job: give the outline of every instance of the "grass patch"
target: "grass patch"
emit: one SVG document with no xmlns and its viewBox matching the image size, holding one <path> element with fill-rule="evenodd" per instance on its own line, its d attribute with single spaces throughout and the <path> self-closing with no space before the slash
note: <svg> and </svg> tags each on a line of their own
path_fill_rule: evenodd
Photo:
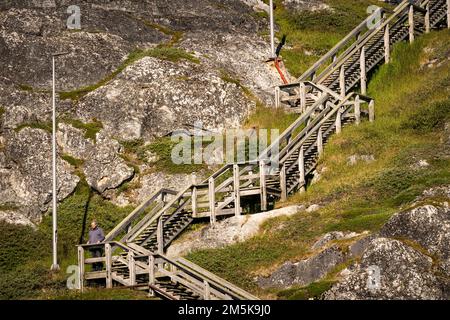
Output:
<svg viewBox="0 0 450 320">
<path fill-rule="evenodd" d="M 84 160 L 82 159 L 78 159 L 71 156 L 67 154 L 63 154 L 62 156 L 61 154 L 61 158 L 67 162 L 71 165 L 77 168 L 83 165 L 84 164 Z"/>
<path fill-rule="evenodd" d="M 293 288 L 281 291 L 277 295 L 280 299 L 289 300 L 298 300 L 319 299 L 320 295 L 330 289 L 336 281 L 325 280 L 323 281 L 319 281 L 311 283 L 310 285 L 299 288 Z"/>
<path fill-rule="evenodd" d="M 67 118 L 62 120 L 64 122 L 71 125 L 72 126 L 83 131 L 84 131 L 84 136 L 86 139 L 90 139 L 96 142 L 96 136 L 98 132 L 102 129 L 103 129 L 103 124 L 99 121 L 96 119 L 92 119 L 92 121 L 88 123 L 85 123 L 78 119 L 71 119 Z"/>
<path fill-rule="evenodd" d="M 4 204 L 0 204 L 0 211 L 14 211 L 18 209 L 19 207 L 16 205 L 12 203 L 2 203 Z"/>
<path fill-rule="evenodd" d="M 172 141 L 170 137 L 164 137 L 158 139 L 145 147 L 144 149 L 156 154 L 158 160 L 155 164 L 154 170 L 163 172 L 171 174 L 177 174 L 197 172 L 206 169 L 206 166 L 203 164 L 193 164 L 193 157 L 191 157 L 191 164 L 175 164 L 172 160 L 172 149 L 179 143 Z"/>
<path fill-rule="evenodd" d="M 20 132 L 22 129 L 27 128 L 40 129 L 50 133 L 52 133 L 52 126 L 51 122 L 30 122 L 28 123 L 23 123 L 18 126 L 14 129 L 16 132 Z"/>
</svg>

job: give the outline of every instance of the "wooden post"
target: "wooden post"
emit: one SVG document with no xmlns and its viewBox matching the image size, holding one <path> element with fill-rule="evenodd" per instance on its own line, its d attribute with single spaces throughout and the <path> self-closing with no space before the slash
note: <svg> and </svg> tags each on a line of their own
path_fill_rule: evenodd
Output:
<svg viewBox="0 0 450 320">
<path fill-rule="evenodd" d="M 302 113 L 306 111 L 306 87 L 304 83 L 302 81 L 300 84 L 300 101 L 301 111 Z"/>
<path fill-rule="evenodd" d="M 233 172 L 234 192 L 235 212 L 235 216 L 240 216 L 241 212 L 240 197 L 240 180 L 239 165 L 235 164 L 233 166 Z"/>
<path fill-rule="evenodd" d="M 360 124 L 361 106 L 360 96 L 358 94 L 355 99 L 355 104 L 354 108 L 355 116 L 355 121 L 356 125 L 358 125 Z"/>
<path fill-rule="evenodd" d="M 112 288 L 112 258 L 111 245 L 108 243 L 106 243 L 105 246 L 105 253 L 106 273 L 106 288 Z"/>
<path fill-rule="evenodd" d="M 149 294 L 150 296 L 154 296 L 154 292 L 150 287 L 150 285 L 154 285 L 155 283 L 155 260 L 153 255 L 150 255 L 148 259 L 148 263 L 149 281 Z"/>
<path fill-rule="evenodd" d="M 410 43 L 414 42 L 414 9 L 413 5 L 410 5 L 409 10 L 408 20 L 409 30 L 409 39 Z"/>
<path fill-rule="evenodd" d="M 425 33 L 430 33 L 431 29 L 430 20 L 430 4 L 428 3 L 426 7 L 425 22 Z"/>
<path fill-rule="evenodd" d="M 267 192 L 266 188 L 265 169 L 265 165 L 264 160 L 262 160 L 259 162 L 260 182 L 260 196 L 261 200 L 260 201 L 261 205 L 261 209 L 262 211 L 266 211 L 267 209 Z"/>
<path fill-rule="evenodd" d="M 450 30 L 450 0 L 447 0 L 447 26 Z"/>
<path fill-rule="evenodd" d="M 163 254 L 164 252 L 164 242 L 163 223 L 163 217 L 162 215 L 158 218 L 157 229 L 157 238 L 158 252 L 159 254 Z"/>
<path fill-rule="evenodd" d="M 193 218 L 197 216 L 197 187 L 194 185 L 192 188 L 191 201 L 191 205 Z"/>
<path fill-rule="evenodd" d="M 384 43 L 385 59 L 385 63 L 389 63 L 390 61 L 390 31 L 389 24 L 387 24 L 385 28 L 384 39 Z"/>
<path fill-rule="evenodd" d="M 369 103 L 369 121 L 372 122 L 374 121 L 375 116 L 375 112 L 374 107 L 375 101 L 373 100 L 372 99 Z"/>
<path fill-rule="evenodd" d="M 210 286 L 207 280 L 204 280 L 204 300 L 210 300 Z"/>
<path fill-rule="evenodd" d="M 303 144 L 300 148 L 298 161 L 299 173 L 299 178 L 300 192 L 304 192 L 305 190 L 305 176 L 304 157 L 304 147 Z"/>
<path fill-rule="evenodd" d="M 361 49 L 360 62 L 360 68 L 361 74 L 360 72 L 361 84 L 361 94 L 366 95 L 367 89 L 366 67 L 365 47 L 362 47 Z"/>
<path fill-rule="evenodd" d="M 84 274 L 85 266 L 84 251 L 83 247 L 79 246 L 78 247 L 78 267 L 79 269 L 78 288 L 82 293 L 84 289 Z"/>
<path fill-rule="evenodd" d="M 319 127 L 317 137 L 317 148 L 319 156 L 323 153 L 323 138 L 322 127 Z"/>
<path fill-rule="evenodd" d="M 316 72 L 314 72 L 316 71 L 312 72 L 311 77 L 310 76 L 311 81 L 314 81 L 316 77 Z"/>
<path fill-rule="evenodd" d="M 336 134 L 340 134 L 342 129 L 341 115 L 341 111 L 339 107 L 339 110 L 337 111 L 335 123 Z"/>
<path fill-rule="evenodd" d="M 280 89 L 277 85 L 277 87 L 275 87 L 275 108 L 279 108 L 280 106 L 281 101 L 279 100 L 281 99 L 280 94 Z"/>
<path fill-rule="evenodd" d="M 336 62 L 337 58 L 337 54 L 335 53 L 334 55 L 333 53 L 332 60 L 333 63 Z"/>
<path fill-rule="evenodd" d="M 129 273 L 129 277 L 130 285 L 132 286 L 136 284 L 136 279 L 135 266 L 134 255 L 132 251 L 129 251 L 128 254 L 128 261 Z"/>
<path fill-rule="evenodd" d="M 280 170 L 280 182 L 281 196 L 281 200 L 284 201 L 287 199 L 287 185 L 286 172 L 286 168 L 285 164 L 283 164 Z"/>
<path fill-rule="evenodd" d="M 345 75 L 345 68 L 344 64 L 343 64 L 340 69 L 339 84 L 340 82 L 340 93 L 342 97 L 345 97 L 346 93 Z"/>
<path fill-rule="evenodd" d="M 215 224 L 216 220 L 215 211 L 215 182 L 213 177 L 209 178 L 208 183 L 209 188 L 208 189 L 208 193 L 210 212 L 210 221 L 211 225 Z"/>
</svg>

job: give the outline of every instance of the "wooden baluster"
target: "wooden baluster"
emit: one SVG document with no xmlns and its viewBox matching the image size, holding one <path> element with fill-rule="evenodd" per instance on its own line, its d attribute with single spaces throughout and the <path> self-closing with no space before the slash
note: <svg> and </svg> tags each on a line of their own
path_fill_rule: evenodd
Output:
<svg viewBox="0 0 450 320">
<path fill-rule="evenodd" d="M 285 164 L 283 164 L 280 171 L 280 179 L 281 197 L 281 201 L 285 201 L 287 198 L 287 185 L 286 172 L 286 168 Z"/>
<path fill-rule="evenodd" d="M 385 28 L 384 39 L 384 43 L 385 59 L 385 63 L 389 63 L 390 61 L 390 29 L 388 23 Z"/>
<path fill-rule="evenodd" d="M 414 42 L 414 6 L 410 4 L 408 17 L 409 33 L 409 39 L 410 43 Z"/>
<path fill-rule="evenodd" d="M 78 279 L 78 288 L 82 293 L 84 290 L 84 281 L 85 265 L 85 261 L 84 248 L 80 246 L 78 246 L 78 269 L 79 269 L 78 273 L 79 278 Z"/>
<path fill-rule="evenodd" d="M 367 89 L 366 67 L 365 47 L 362 47 L 361 51 L 360 60 L 360 68 L 361 88 L 361 94 L 366 95 Z"/>
<path fill-rule="evenodd" d="M 106 274 L 106 288 L 112 288 L 112 258 L 111 245 L 108 243 L 106 243 L 105 246 L 105 254 Z"/>
<path fill-rule="evenodd" d="M 214 225 L 216 221 L 215 202 L 215 183 L 214 178 L 210 177 L 208 181 L 208 193 L 210 212 L 210 221 L 211 225 Z"/>
<path fill-rule="evenodd" d="M 306 87 L 304 83 L 300 83 L 300 101 L 301 111 L 302 113 L 306 111 Z"/>
<path fill-rule="evenodd" d="M 340 134 L 342 129 L 342 125 L 341 118 L 342 117 L 341 110 L 339 109 L 336 114 L 335 126 L 336 134 Z"/>
<path fill-rule="evenodd" d="M 305 186 L 306 182 L 305 177 L 304 155 L 304 147 L 303 144 L 300 148 L 298 161 L 299 173 L 299 178 L 300 192 L 304 192 L 305 190 Z"/>
<path fill-rule="evenodd" d="M 449 30 L 450 28 L 450 0 L 447 0 L 447 26 Z"/>
<path fill-rule="evenodd" d="M 265 172 L 266 168 L 265 165 L 264 160 L 262 160 L 259 162 L 260 182 L 260 195 L 261 201 L 260 199 L 261 205 L 261 209 L 262 211 L 266 211 L 267 209 L 267 194 L 266 185 Z"/>
<path fill-rule="evenodd" d="M 155 260 L 153 255 L 150 255 L 148 259 L 148 263 L 149 281 L 149 294 L 150 296 L 154 296 L 154 292 L 150 285 L 154 285 L 155 283 Z"/>
<path fill-rule="evenodd" d="M 376 101 L 372 100 L 369 103 L 369 121 L 372 122 L 374 121 L 375 117 L 375 112 L 374 108 L 375 106 L 375 102 Z"/>
<path fill-rule="evenodd" d="M 281 103 L 280 87 L 279 89 L 278 85 L 276 88 L 275 86 L 275 108 L 279 108 Z"/>
<path fill-rule="evenodd" d="M 430 33 L 431 29 L 430 20 L 430 4 L 428 3 L 426 7 L 425 22 L 425 33 Z"/>
<path fill-rule="evenodd" d="M 317 137 L 317 147 L 319 157 L 323 152 L 323 138 L 322 127 L 319 127 Z"/>
<path fill-rule="evenodd" d="M 355 117 L 355 121 L 356 125 L 358 125 L 360 124 L 361 106 L 360 96 L 358 94 L 355 99 L 354 109 Z"/>
<path fill-rule="evenodd" d="M 157 238 L 158 252 L 159 254 L 163 254 L 164 252 L 164 240 L 163 221 L 163 215 L 162 215 L 158 218 L 157 229 Z"/>
<path fill-rule="evenodd" d="M 192 213 L 193 217 L 196 217 L 197 215 L 197 188 L 198 187 L 194 186 L 192 188 L 191 202 L 192 208 Z"/>
<path fill-rule="evenodd" d="M 346 93 L 345 74 L 345 68 L 344 63 L 340 68 L 339 82 L 340 86 L 340 95 L 343 97 L 345 97 Z"/>
<path fill-rule="evenodd" d="M 134 286 L 136 283 L 136 278 L 134 253 L 131 251 L 129 251 L 128 254 L 128 259 L 129 277 L 129 281 L 131 286 Z"/>
<path fill-rule="evenodd" d="M 204 285 L 204 300 L 209 300 L 211 299 L 210 294 L 210 286 L 207 280 L 205 280 L 203 281 Z"/>
<path fill-rule="evenodd" d="M 235 164 L 233 166 L 233 174 L 234 192 L 235 212 L 235 216 L 240 216 L 241 212 L 240 197 L 240 180 L 239 165 Z"/>
</svg>

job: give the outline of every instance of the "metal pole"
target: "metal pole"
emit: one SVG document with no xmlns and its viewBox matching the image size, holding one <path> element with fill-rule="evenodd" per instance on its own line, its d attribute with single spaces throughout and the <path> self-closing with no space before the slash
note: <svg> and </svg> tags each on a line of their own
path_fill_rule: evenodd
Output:
<svg viewBox="0 0 450 320">
<path fill-rule="evenodd" d="M 275 58 L 275 52 L 274 33 L 274 19 L 273 4 L 273 0 L 270 0 L 269 3 L 270 9 L 269 7 L 270 23 L 270 32 L 271 50 L 271 58 Z"/>
<path fill-rule="evenodd" d="M 50 269 L 54 271 L 59 271 L 59 266 L 57 260 L 57 212 L 56 175 L 56 107 L 55 96 L 56 92 L 55 87 L 55 56 L 52 56 L 52 209 L 53 231 L 53 263 Z"/>
<path fill-rule="evenodd" d="M 68 54 L 68 52 L 64 52 L 62 53 L 57 53 L 52 55 L 52 216 L 53 226 L 52 230 L 53 246 L 53 262 L 50 270 L 57 271 L 60 269 L 58 264 L 57 257 L 57 192 L 57 186 L 56 163 L 56 90 L 55 67 L 55 57 Z"/>
</svg>

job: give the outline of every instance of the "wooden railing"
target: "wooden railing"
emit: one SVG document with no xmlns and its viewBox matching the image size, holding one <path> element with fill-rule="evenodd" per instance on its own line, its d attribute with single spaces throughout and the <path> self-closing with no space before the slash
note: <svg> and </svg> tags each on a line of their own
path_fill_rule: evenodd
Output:
<svg viewBox="0 0 450 320">
<path fill-rule="evenodd" d="M 148 288 L 150 292 L 156 292 L 170 299 L 178 299 L 165 290 L 157 279 L 168 278 L 174 283 L 180 284 L 204 300 L 215 299 L 228 300 L 243 299 L 256 300 L 256 297 L 207 271 L 187 260 L 182 258 L 175 260 L 170 259 L 164 255 L 151 253 L 141 248 L 131 247 L 115 241 L 96 244 L 78 246 L 79 268 L 79 290 L 84 290 L 86 280 L 104 280 L 106 288 L 113 288 L 114 281 L 128 287 L 143 287 Z M 86 271 L 86 266 L 101 262 L 103 269 L 96 271 Z M 100 250 L 103 254 L 99 257 L 86 257 L 85 251 Z M 117 263 L 127 276 L 120 275 L 117 270 Z M 146 282 L 139 280 L 145 275 Z"/>
<path fill-rule="evenodd" d="M 149 197 L 136 208 L 122 221 L 110 232 L 105 236 L 105 241 L 111 241 L 115 239 L 120 234 L 125 231 L 126 235 L 119 241 L 123 242 L 128 240 L 128 235 L 134 233 L 136 229 L 140 228 L 141 224 L 145 223 L 145 221 L 155 215 L 158 210 L 167 202 L 169 194 L 173 196 L 177 194 L 175 191 L 169 189 L 163 188 L 153 194 Z M 150 213 L 146 214 L 146 216 L 135 225 L 133 225 L 139 218 L 141 214 L 145 212 L 148 208 L 152 209 Z"/>
<path fill-rule="evenodd" d="M 284 91 L 289 92 L 292 96 L 292 92 L 301 92 L 301 89 L 294 89 L 306 80 L 311 79 L 317 84 L 324 84 L 327 78 L 334 74 L 339 74 L 339 80 L 340 94 L 344 97 L 348 89 L 345 84 L 346 76 L 345 64 L 357 55 L 360 66 L 360 85 L 362 94 L 366 94 L 367 80 L 367 71 L 365 65 L 368 58 L 366 53 L 377 43 L 373 41 L 377 36 L 384 44 L 384 53 L 383 57 L 387 63 L 390 61 L 391 42 L 391 30 L 405 24 L 409 27 L 408 37 L 410 42 L 414 41 L 417 25 L 415 18 L 416 13 L 422 14 L 424 23 L 422 27 L 425 33 L 429 33 L 431 29 L 430 18 L 430 0 L 415 1 L 405 0 L 392 11 L 381 9 L 374 13 L 353 30 L 342 40 L 309 69 L 295 82 L 288 84 L 279 86 L 275 88 L 275 103 L 280 104 L 280 92 Z M 375 28 L 370 29 L 365 27 L 365 24 L 381 14 L 381 20 L 377 23 Z M 304 112 L 303 102 L 301 102 L 300 112 Z M 450 10 L 447 9 L 449 15 L 450 17 Z"/>
</svg>

